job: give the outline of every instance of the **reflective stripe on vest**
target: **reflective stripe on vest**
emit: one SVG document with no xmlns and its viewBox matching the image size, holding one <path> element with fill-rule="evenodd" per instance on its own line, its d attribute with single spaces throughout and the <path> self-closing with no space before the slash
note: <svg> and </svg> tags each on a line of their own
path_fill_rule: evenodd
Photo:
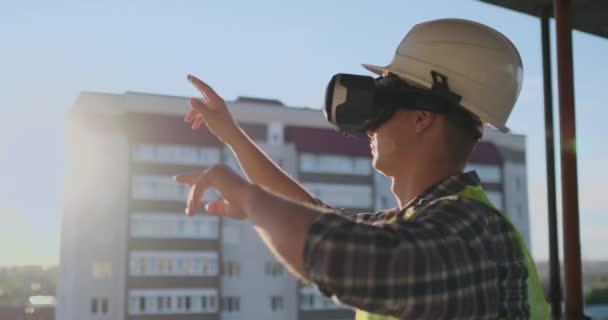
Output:
<svg viewBox="0 0 608 320">
<path fill-rule="evenodd" d="M 549 306 L 544 297 L 544 295 L 536 270 L 534 263 L 521 235 L 505 214 L 501 211 L 495 208 L 489 200 L 482 187 L 478 185 L 476 186 L 467 186 L 460 192 L 455 195 L 439 198 L 431 202 L 431 204 L 444 199 L 454 198 L 454 196 L 472 199 L 483 203 L 499 211 L 504 218 L 508 221 L 514 231 L 515 236 L 524 256 L 525 265 L 528 272 L 527 283 L 527 299 L 530 311 L 530 319 L 550 319 L 551 315 Z M 357 310 L 356 315 L 356 320 L 398 320 L 398 318 L 387 316 L 375 315 L 361 310 Z M 397 219 L 391 219 L 390 222 L 395 222 Z"/>
</svg>

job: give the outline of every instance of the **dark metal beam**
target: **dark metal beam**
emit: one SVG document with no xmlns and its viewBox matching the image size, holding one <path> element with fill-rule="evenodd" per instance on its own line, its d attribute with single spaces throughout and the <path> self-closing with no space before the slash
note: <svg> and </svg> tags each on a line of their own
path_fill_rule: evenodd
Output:
<svg viewBox="0 0 608 320">
<path fill-rule="evenodd" d="M 562 192 L 564 253 L 565 267 L 565 319 L 572 320 L 584 319 L 581 277 L 581 262 L 578 197 L 577 168 L 575 125 L 575 109 L 573 75 L 572 40 L 572 15 L 571 0 L 553 0 L 556 23 L 558 83 L 559 108 L 561 137 L 560 141 Z"/>
<path fill-rule="evenodd" d="M 545 127 L 546 156 L 547 191 L 548 209 L 549 248 L 550 286 L 550 300 L 552 316 L 552 320 L 559 320 L 561 317 L 561 303 L 562 299 L 560 269 L 559 256 L 559 247 L 557 227 L 556 200 L 555 173 L 555 157 L 553 113 L 551 63 L 550 33 L 549 24 L 551 7 L 541 7 L 539 11 L 541 26 L 542 53 L 543 67 L 544 101 Z"/>
<path fill-rule="evenodd" d="M 599 37 L 608 38 L 608 1 L 598 0 L 571 0 L 572 18 L 571 23 L 572 29 L 588 33 Z M 535 16 L 539 16 L 538 8 L 541 7 L 551 6 L 554 0 L 480 0 L 480 1 L 519 12 Z M 550 12 L 549 16 L 552 16 Z"/>
</svg>

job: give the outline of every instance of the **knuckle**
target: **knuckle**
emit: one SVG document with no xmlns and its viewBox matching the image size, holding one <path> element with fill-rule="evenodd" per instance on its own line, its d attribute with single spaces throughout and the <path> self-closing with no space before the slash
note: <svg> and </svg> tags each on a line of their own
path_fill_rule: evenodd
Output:
<svg viewBox="0 0 608 320">
<path fill-rule="evenodd" d="M 228 165 L 224 164 L 220 164 L 216 165 L 216 170 L 219 171 L 223 172 L 231 170 L 230 169 L 230 167 Z"/>
<path fill-rule="evenodd" d="M 231 169 L 225 164 L 216 164 L 209 168 L 206 173 L 209 174 L 215 174 L 221 172 L 225 172 Z"/>
<path fill-rule="evenodd" d="M 200 170 L 196 170 L 194 171 L 193 171 L 186 173 L 186 176 L 190 178 L 197 178 L 201 176 L 204 172 Z"/>
</svg>

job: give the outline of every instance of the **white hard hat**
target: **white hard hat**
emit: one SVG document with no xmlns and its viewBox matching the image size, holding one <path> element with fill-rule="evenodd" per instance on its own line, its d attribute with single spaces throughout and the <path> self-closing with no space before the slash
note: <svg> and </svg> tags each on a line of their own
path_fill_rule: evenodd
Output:
<svg viewBox="0 0 608 320">
<path fill-rule="evenodd" d="M 385 67 L 363 64 L 365 68 L 377 74 L 393 73 L 407 82 L 412 82 L 430 89 L 433 83 L 431 70 L 446 76 L 450 91 L 462 97 L 460 105 L 481 119 L 505 133 L 509 131 L 505 124 L 519 95 L 522 83 L 523 69 L 521 58 L 517 50 L 510 40 L 496 30 L 482 24 L 462 19 L 440 19 L 419 24 L 413 27 L 400 44 L 391 63 Z"/>
</svg>

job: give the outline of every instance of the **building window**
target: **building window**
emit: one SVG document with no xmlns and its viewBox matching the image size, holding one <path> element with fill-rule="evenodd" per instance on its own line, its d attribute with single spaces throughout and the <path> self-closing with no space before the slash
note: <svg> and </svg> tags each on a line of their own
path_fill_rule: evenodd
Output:
<svg viewBox="0 0 608 320">
<path fill-rule="evenodd" d="M 161 312 L 164 310 L 164 304 L 165 306 L 164 300 L 165 302 L 165 297 L 161 296 L 158 296 L 157 299 L 157 309 L 160 313 Z"/>
<path fill-rule="evenodd" d="M 219 222 L 218 217 L 204 215 L 200 215 L 193 217 L 186 216 L 181 213 L 132 213 L 130 219 L 130 233 L 132 238 L 157 238 L 161 239 L 172 238 L 178 238 L 182 239 L 186 238 L 199 239 L 219 239 Z"/>
<path fill-rule="evenodd" d="M 91 313 L 93 314 L 97 314 L 98 312 L 98 299 L 96 298 L 92 298 L 91 303 Z"/>
<path fill-rule="evenodd" d="M 185 299 L 185 308 L 188 312 L 191 308 L 191 298 L 190 296 L 186 296 Z"/>
<path fill-rule="evenodd" d="M 182 299 L 183 301 L 182 297 L 183 298 L 182 296 L 178 296 L 177 299 L 177 309 L 181 309 L 183 306 Z"/>
<path fill-rule="evenodd" d="M 353 169 L 353 173 L 355 174 L 364 175 L 370 175 L 373 173 L 372 166 L 372 159 L 367 157 L 356 157 L 354 160 L 353 165 L 354 165 Z"/>
<path fill-rule="evenodd" d="M 216 310 L 217 307 L 216 298 L 215 296 L 201 296 L 200 298 L 201 308 L 204 310 Z"/>
<path fill-rule="evenodd" d="M 101 310 L 102 314 L 107 314 L 108 312 L 108 298 L 103 298 L 102 301 L 101 306 Z"/>
<path fill-rule="evenodd" d="M 202 309 L 206 309 L 207 307 L 207 298 L 206 296 L 202 296 L 201 299 L 201 307 Z"/>
<path fill-rule="evenodd" d="M 140 200 L 181 201 L 185 201 L 188 195 L 189 187 L 185 185 L 175 183 L 171 176 L 139 175 L 133 177 L 132 190 L 133 198 Z M 202 200 L 206 202 L 218 199 L 217 193 L 212 190 L 210 192 L 206 192 Z"/>
<path fill-rule="evenodd" d="M 157 157 L 156 153 L 156 149 L 154 145 L 146 144 L 142 144 L 138 145 L 133 148 L 132 157 L 134 161 L 149 162 L 155 161 Z"/>
<path fill-rule="evenodd" d="M 134 296 L 130 296 L 128 302 L 129 300 L 128 310 L 130 315 L 131 314 L 137 314 L 138 312 L 138 297 Z"/>
<path fill-rule="evenodd" d="M 499 192 L 494 192 L 490 191 L 486 193 L 488 197 L 488 198 L 493 205 L 499 210 L 504 210 L 503 203 L 503 194 Z"/>
<path fill-rule="evenodd" d="M 270 299 L 270 306 L 272 311 L 275 312 L 283 309 L 283 297 L 281 296 L 271 296 Z"/>
<path fill-rule="evenodd" d="M 381 196 L 381 207 L 382 209 L 386 209 L 388 206 L 388 200 L 386 196 Z"/>
<path fill-rule="evenodd" d="M 224 264 L 224 275 L 228 277 L 236 277 L 240 275 L 240 263 L 236 261 L 225 261 Z"/>
<path fill-rule="evenodd" d="M 304 310 L 309 310 L 313 308 L 314 306 L 314 295 L 310 293 L 301 293 L 300 296 L 300 308 Z"/>
<path fill-rule="evenodd" d="M 339 155 L 322 154 L 302 153 L 299 158 L 299 167 L 300 171 L 305 172 L 354 175 L 371 175 L 372 171 L 371 158 L 367 157 L 355 157 Z"/>
<path fill-rule="evenodd" d="M 92 272 L 93 278 L 98 279 L 111 278 L 112 272 L 112 265 L 110 261 L 93 261 L 92 268 Z"/>
<path fill-rule="evenodd" d="M 214 276 L 218 275 L 218 253 L 213 251 L 132 251 L 130 254 L 130 266 L 131 276 Z"/>
<path fill-rule="evenodd" d="M 284 274 L 284 268 L 279 262 L 273 261 L 269 261 L 271 262 L 266 262 L 265 267 L 265 274 L 268 276 L 276 277 L 280 276 Z"/>
<path fill-rule="evenodd" d="M 166 306 L 168 310 L 171 310 L 172 308 L 172 302 L 173 300 L 171 296 L 166 296 L 165 299 Z"/>
<path fill-rule="evenodd" d="M 163 200 L 182 201 L 186 199 L 185 197 L 187 193 L 185 185 L 177 184 L 168 176 L 134 176 L 132 186 L 133 198 L 144 200 Z"/>
<path fill-rule="evenodd" d="M 268 131 L 267 135 L 269 136 L 269 140 L 270 144 L 279 144 L 283 142 L 284 124 L 279 122 L 272 122 L 268 124 Z"/>
<path fill-rule="evenodd" d="M 226 313 L 235 313 L 240 311 L 240 297 L 228 296 L 227 297 L 223 297 L 222 302 L 222 311 Z"/>
<path fill-rule="evenodd" d="M 143 312 L 146 310 L 146 297 L 140 297 L 139 300 L 139 309 L 142 313 Z"/>
<path fill-rule="evenodd" d="M 476 164 L 470 163 L 471 164 L 466 164 L 465 168 L 465 172 L 468 171 L 476 171 L 482 183 L 502 183 L 501 171 L 501 167 L 496 165 L 479 164 L 475 163 Z"/>
<path fill-rule="evenodd" d="M 217 306 L 217 300 L 215 296 L 210 296 L 209 299 L 209 307 L 215 310 Z"/>
<path fill-rule="evenodd" d="M 134 146 L 132 154 L 132 158 L 134 162 L 159 163 L 210 166 L 220 162 L 220 152 L 218 148 L 186 146 L 180 145 L 163 145 L 141 144 Z"/>
<path fill-rule="evenodd" d="M 223 153 L 224 158 L 223 161 L 229 167 L 236 172 L 243 175 L 241 167 L 237 159 L 230 148 L 224 148 Z"/>
<path fill-rule="evenodd" d="M 129 314 L 134 315 L 146 314 L 150 315 L 157 314 L 190 314 L 213 313 L 217 312 L 217 307 L 215 301 L 217 294 L 217 289 L 137 289 L 129 291 L 129 307 L 128 305 Z"/>
<path fill-rule="evenodd" d="M 368 185 L 349 185 L 325 183 L 303 183 L 304 187 L 311 192 L 314 196 L 335 207 L 358 208 L 372 208 L 372 188 Z"/>
<path fill-rule="evenodd" d="M 30 289 L 33 291 L 39 291 L 41 288 L 41 284 L 38 282 L 32 282 L 30 285 Z"/>
<path fill-rule="evenodd" d="M 311 287 L 306 286 L 300 288 L 300 310 L 315 310 L 334 309 L 338 309 L 345 308 L 345 306 L 337 305 L 333 301 L 322 296 L 320 294 L 317 290 Z"/>
</svg>

